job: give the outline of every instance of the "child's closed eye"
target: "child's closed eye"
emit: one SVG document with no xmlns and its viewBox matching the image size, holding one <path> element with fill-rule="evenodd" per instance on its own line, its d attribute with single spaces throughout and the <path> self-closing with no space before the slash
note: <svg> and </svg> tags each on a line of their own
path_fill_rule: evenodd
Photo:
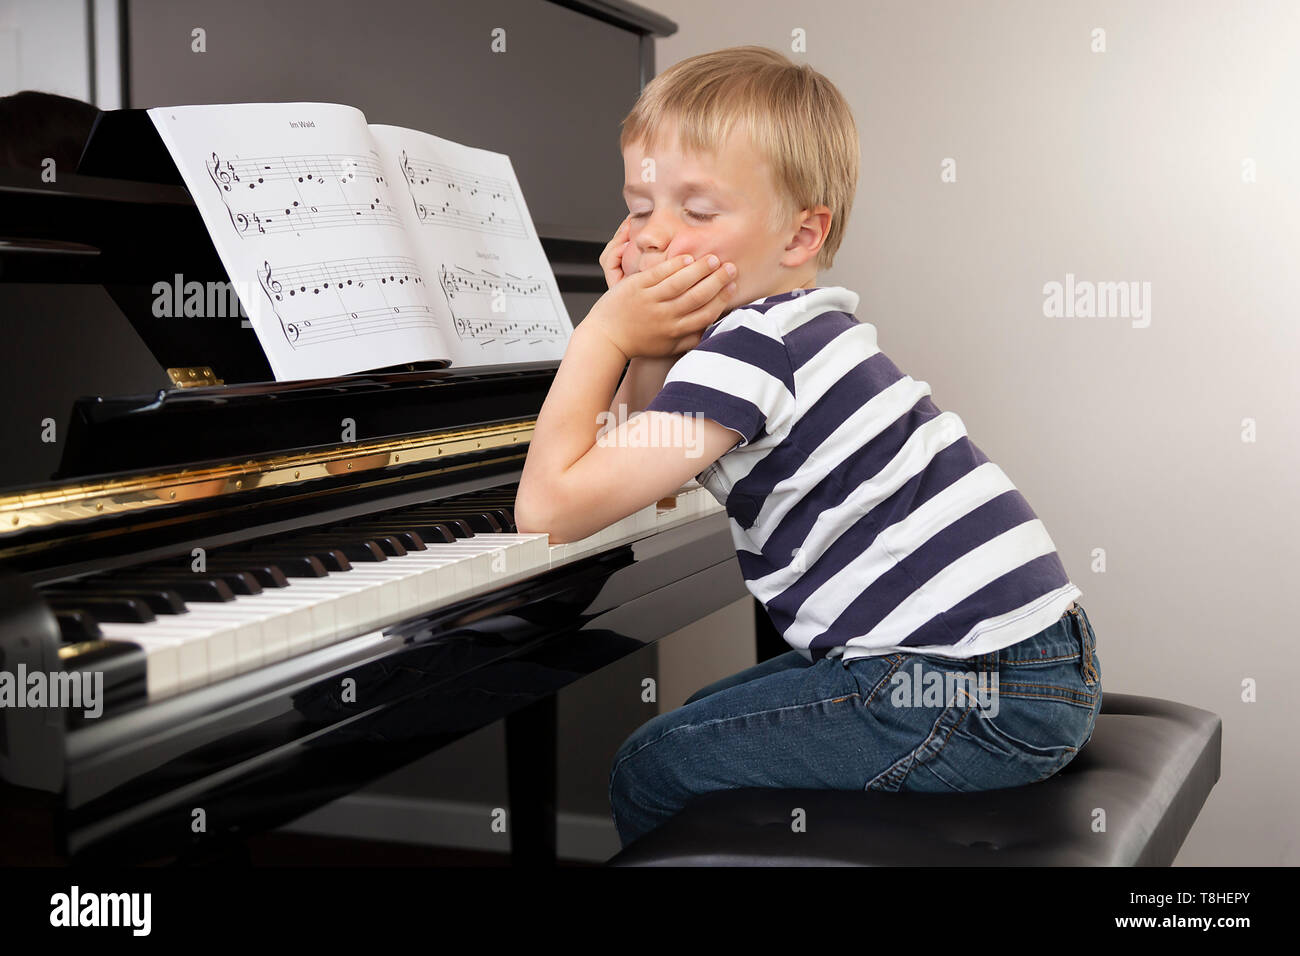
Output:
<svg viewBox="0 0 1300 956">
<path fill-rule="evenodd" d="M 699 221 L 708 221 L 716 217 L 716 214 L 703 214 L 697 213 L 691 210 L 687 210 L 685 214 Z M 648 212 L 630 213 L 632 219 L 644 218 Z"/>
</svg>

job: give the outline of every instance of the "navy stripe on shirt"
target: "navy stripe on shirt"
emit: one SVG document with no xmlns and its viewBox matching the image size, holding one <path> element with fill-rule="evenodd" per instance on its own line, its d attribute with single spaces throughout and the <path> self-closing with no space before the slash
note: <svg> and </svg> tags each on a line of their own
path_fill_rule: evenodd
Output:
<svg viewBox="0 0 1300 956">
<path fill-rule="evenodd" d="M 812 660 L 828 655 L 851 657 L 930 647 L 957 657 L 971 656 L 1027 638 L 1048 625 L 1081 593 L 1070 581 L 1046 531 L 1020 492 L 969 438 L 959 417 L 934 406 L 928 385 L 904 374 L 876 345 L 876 329 L 854 317 L 859 297 L 841 286 L 787 292 L 732 311 L 704 331 L 699 345 L 677 361 L 647 411 L 698 413 L 740 433 L 742 440 L 697 477 L 727 509 L 742 575 L 788 642 Z"/>
</svg>

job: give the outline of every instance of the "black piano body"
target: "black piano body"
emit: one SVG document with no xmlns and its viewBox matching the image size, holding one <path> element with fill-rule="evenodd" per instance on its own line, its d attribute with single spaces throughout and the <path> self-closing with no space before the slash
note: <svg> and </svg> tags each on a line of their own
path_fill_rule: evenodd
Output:
<svg viewBox="0 0 1300 956">
<path fill-rule="evenodd" d="M 0 853 L 7 862 L 209 860 L 237 850 L 246 836 L 280 826 L 497 720 L 506 720 L 514 859 L 549 862 L 555 853 L 555 695 L 560 689 L 745 596 L 725 515 L 700 488 L 687 489 L 598 537 L 556 549 L 516 533 L 511 506 L 531 432 L 558 363 L 469 368 L 412 365 L 325 380 L 276 382 L 240 317 L 194 324 L 162 320 L 151 311 L 158 275 L 228 280 L 199 215 L 141 110 L 103 113 L 77 173 L 49 182 L 0 169 L 0 284 L 102 284 L 130 324 L 130 342 L 67 316 L 60 335 L 94 334 L 104 363 L 130 345 L 167 387 L 86 395 L 48 412 L 58 432 L 56 467 L 33 455 L 39 475 L 0 483 L 0 671 L 17 700 L 0 710 Z M 542 236 L 562 291 L 602 292 L 598 242 Z M 72 374 L 59 363 L 60 344 L 25 336 L 0 370 L 14 389 Z M 565 4 L 610 23 L 640 17 L 643 82 L 653 71 L 652 33 L 671 33 L 671 24 L 628 3 Z M 35 683 L 69 692 L 75 679 L 102 680 L 102 714 L 87 717 L 83 706 L 25 706 Z M 284 610 L 222 629 L 222 611 L 259 601 Z M 189 614 L 214 634 L 200 658 L 178 623 Z M 30 402 L 7 434 L 37 427 Z M 325 593 L 319 604 L 284 594 Z M 310 641 L 291 624 L 311 619 Z M 436 590 L 454 580 L 450 598 Z"/>
<path fill-rule="evenodd" d="M 554 849 L 554 694 L 563 687 L 746 595 L 726 520 L 719 511 L 673 520 L 674 500 L 653 506 L 659 526 L 568 560 L 535 567 L 400 620 L 354 624 L 355 633 L 197 687 L 152 700 L 144 653 L 127 639 L 97 639 L 95 628 L 129 628 L 133 607 L 155 623 L 167 619 L 141 602 L 213 577 L 241 580 L 276 565 L 344 551 L 355 570 L 386 548 L 412 549 L 411 534 L 436 550 L 438 530 L 484 542 L 509 531 L 512 495 L 537 409 L 554 371 L 553 367 L 393 373 L 329 383 L 198 388 L 112 402 L 89 401 L 75 418 L 79 461 L 102 444 L 123 465 L 136 439 L 147 454 L 160 455 L 158 435 L 195 433 L 238 440 L 241 454 L 96 473 L 92 482 L 68 478 L 0 497 L 0 513 L 9 529 L 0 538 L 0 670 L 13 674 L 103 673 L 103 716 L 88 718 L 75 707 L 0 708 L 6 820 L 22 824 L 27 836 L 4 841 L 9 853 L 31 841 L 31 812 L 49 811 L 49 850 L 67 858 L 131 860 L 212 855 L 226 841 L 283 824 L 494 721 L 507 718 L 517 853 L 547 858 Z M 374 402 L 372 420 L 423 408 L 428 429 L 352 443 L 250 452 L 250 436 L 311 432 L 308 417 L 327 430 L 342 400 L 353 412 Z M 206 573 L 187 572 L 197 548 L 209 562 Z M 171 454 L 189 454 L 181 440 Z"/>
</svg>

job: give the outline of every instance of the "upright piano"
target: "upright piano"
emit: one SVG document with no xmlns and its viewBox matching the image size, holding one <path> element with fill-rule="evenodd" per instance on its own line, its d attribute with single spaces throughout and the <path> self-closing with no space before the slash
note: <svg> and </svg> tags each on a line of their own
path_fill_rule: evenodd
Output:
<svg viewBox="0 0 1300 956">
<path fill-rule="evenodd" d="M 216 322 L 200 336 L 152 316 L 150 283 L 161 273 L 225 277 L 197 209 L 177 182 L 121 179 L 105 155 L 52 185 L 0 170 L 0 282 L 103 284 L 131 324 L 129 329 L 174 383 L 143 394 L 88 394 L 48 413 L 59 451 L 57 470 L 0 490 L 0 668 L 14 697 L 0 711 L 0 853 L 8 862 L 218 860 L 248 835 L 280 826 L 494 721 L 506 720 L 513 853 L 518 862 L 555 859 L 555 694 L 567 685 L 746 595 L 724 510 L 694 482 L 585 540 L 553 546 L 544 534 L 519 533 L 513 521 L 514 494 L 537 414 L 559 363 L 470 368 L 411 366 L 321 380 L 274 382 L 249 330 Z M 10 341 L 3 373 L 9 383 L 60 374 L 58 356 L 13 349 Z M 576 251 L 543 241 L 563 290 L 598 289 L 599 271 L 568 266 Z M 149 129 L 141 112 L 124 111 L 97 133 L 100 141 Z M 102 679 L 102 714 L 75 705 L 73 690 Z M 30 418 L 10 424 L 10 432 L 41 427 Z M 109 364 L 118 353 L 111 341 L 98 347 Z"/>
</svg>

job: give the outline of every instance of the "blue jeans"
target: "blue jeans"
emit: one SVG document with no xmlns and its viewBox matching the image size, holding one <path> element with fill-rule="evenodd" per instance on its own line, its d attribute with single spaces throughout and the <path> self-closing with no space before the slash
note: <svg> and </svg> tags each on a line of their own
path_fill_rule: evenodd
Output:
<svg viewBox="0 0 1300 956">
<path fill-rule="evenodd" d="M 850 660 L 824 659 L 812 664 L 793 650 L 703 688 L 679 708 L 651 719 L 621 745 L 610 773 L 609 796 L 613 818 L 624 846 L 665 822 L 698 793 L 742 787 L 942 792 L 970 792 L 1020 786 L 1044 780 L 1064 767 L 1090 739 L 1103 698 L 1095 637 L 1085 611 L 1077 605 L 1035 636 L 1003 649 L 969 659 L 902 653 Z"/>
</svg>

